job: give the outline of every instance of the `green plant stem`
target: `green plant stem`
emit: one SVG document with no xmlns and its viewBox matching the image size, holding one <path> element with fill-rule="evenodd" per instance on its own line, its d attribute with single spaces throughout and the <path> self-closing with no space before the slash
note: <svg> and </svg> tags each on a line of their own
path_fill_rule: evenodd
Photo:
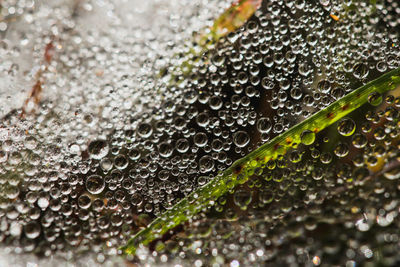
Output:
<svg viewBox="0 0 400 267">
<path fill-rule="evenodd" d="M 383 93 L 394 89 L 400 85 L 400 67 L 383 75 L 377 79 L 359 88 L 322 110 L 273 139 L 234 163 L 227 169 L 205 185 L 197 189 L 174 205 L 171 209 L 166 211 L 143 230 L 137 233 L 125 246 L 121 247 L 122 251 L 127 254 L 135 254 L 137 247 L 141 244 L 146 245 L 155 240 L 160 238 L 170 230 L 184 222 L 189 220 L 200 211 L 205 210 L 214 204 L 218 198 L 234 188 L 234 187 L 247 181 L 255 172 L 259 168 L 265 165 L 268 161 L 276 159 L 280 155 L 285 154 L 288 149 L 295 147 L 301 142 L 302 133 L 309 131 L 317 133 L 345 116 L 360 107 L 368 101 L 368 96 L 373 92 Z"/>
</svg>

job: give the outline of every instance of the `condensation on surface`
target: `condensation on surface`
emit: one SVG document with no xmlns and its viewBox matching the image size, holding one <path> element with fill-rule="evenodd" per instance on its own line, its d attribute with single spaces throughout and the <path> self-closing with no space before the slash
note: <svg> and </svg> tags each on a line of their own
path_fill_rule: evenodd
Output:
<svg viewBox="0 0 400 267">
<path fill-rule="evenodd" d="M 0 20 L 0 95 L 1 107 L 0 142 L 0 234 L 3 254 L 16 255 L 6 260 L 43 265 L 50 258 L 83 266 L 94 264 L 123 264 L 118 247 L 175 203 L 212 179 L 236 160 L 362 85 L 400 66 L 398 4 L 391 0 L 377 2 L 325 0 L 318 1 L 288 0 L 263 1 L 260 9 L 240 28 L 215 41 L 209 31 L 214 21 L 232 3 L 228 1 L 68 1 L 34 2 L 22 1 L 1 1 Z M 368 262 L 379 263 L 377 253 L 388 253 L 388 265 L 396 263 L 397 227 L 399 99 L 397 90 L 387 95 L 371 94 L 366 106 L 321 133 L 303 132 L 301 145 L 258 171 L 247 183 L 232 191 L 232 195 L 221 197 L 211 211 L 199 213 L 181 232 L 165 242 L 156 242 L 148 248 L 139 248 L 137 256 L 128 260 L 142 264 L 189 264 L 197 266 L 256 266 L 266 262 L 285 265 L 355 264 Z M 209 42 L 203 46 L 196 40 L 201 32 Z"/>
</svg>

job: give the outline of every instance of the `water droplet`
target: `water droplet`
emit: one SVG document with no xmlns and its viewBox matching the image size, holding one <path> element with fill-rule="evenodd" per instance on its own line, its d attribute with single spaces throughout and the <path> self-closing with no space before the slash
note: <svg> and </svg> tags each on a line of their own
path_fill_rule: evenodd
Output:
<svg viewBox="0 0 400 267">
<path fill-rule="evenodd" d="M 105 185 L 104 181 L 102 177 L 98 175 L 92 175 L 88 177 L 86 181 L 86 188 L 90 194 L 99 194 L 104 190 L 105 186 Z"/>
<path fill-rule="evenodd" d="M 211 171 L 214 167 L 214 161 L 212 157 L 211 156 L 205 155 L 199 161 L 199 168 L 201 173 L 206 173 Z"/>
<path fill-rule="evenodd" d="M 339 133 L 344 136 L 350 136 L 355 132 L 356 128 L 355 122 L 351 119 L 349 118 L 345 118 L 340 121 L 339 122 L 337 128 Z"/>
<path fill-rule="evenodd" d="M 109 151 L 109 147 L 107 142 L 108 141 L 99 139 L 100 140 L 95 140 L 91 142 L 90 143 L 88 147 L 88 152 L 90 156 L 91 157 L 95 159 L 101 159 L 105 157 L 108 153 Z"/>
<path fill-rule="evenodd" d="M 300 138 L 301 136 L 301 142 L 306 145 L 310 145 L 314 143 L 315 139 L 315 133 L 311 131 L 307 130 L 306 130 L 302 132 Z"/>
<path fill-rule="evenodd" d="M 162 157 L 167 158 L 172 155 L 173 151 L 173 149 L 172 145 L 167 142 L 162 142 L 164 143 L 161 143 L 158 147 L 159 152 Z"/>
<path fill-rule="evenodd" d="M 33 239 L 37 238 L 40 234 L 41 230 L 41 226 L 36 222 L 28 222 L 24 227 L 24 232 L 27 238 L 32 239 Z"/>
<path fill-rule="evenodd" d="M 367 142 L 368 141 L 366 137 L 362 134 L 357 133 L 357 134 L 354 135 L 352 139 L 352 143 L 354 146 L 354 147 L 358 148 L 362 148 L 366 146 Z"/>
<path fill-rule="evenodd" d="M 136 130 L 138 135 L 143 138 L 149 138 L 153 131 L 151 125 L 147 123 L 141 123 L 137 126 L 137 130 Z"/>
<path fill-rule="evenodd" d="M 357 63 L 353 68 L 353 75 L 358 79 L 363 79 L 367 77 L 369 73 L 369 71 L 368 66 L 363 63 Z"/>
<path fill-rule="evenodd" d="M 252 196 L 251 191 L 245 190 L 239 189 L 241 190 L 237 190 L 234 194 L 234 203 L 240 208 L 244 210 L 248 208 L 247 207 L 250 203 L 252 199 Z"/>
<path fill-rule="evenodd" d="M 208 141 L 207 135 L 205 133 L 199 132 L 200 133 L 196 133 L 193 139 L 195 144 L 199 147 L 203 147 L 206 146 L 206 145 Z"/>
<path fill-rule="evenodd" d="M 382 102 L 382 98 L 381 94 L 378 93 L 378 92 L 375 92 L 371 93 L 368 97 L 368 101 L 371 105 L 376 106 L 380 105 Z"/>
<path fill-rule="evenodd" d="M 290 152 L 289 155 L 289 159 L 292 163 L 296 163 L 301 161 L 302 156 L 300 152 L 296 150 L 294 150 Z"/>
<path fill-rule="evenodd" d="M 244 147 L 248 144 L 250 140 L 249 136 L 246 132 L 242 131 L 237 131 L 234 135 L 233 140 L 236 146 L 239 147 Z"/>
<path fill-rule="evenodd" d="M 270 118 L 261 117 L 257 122 L 257 129 L 262 133 L 267 133 L 271 131 L 272 125 L 269 119 Z"/>
<path fill-rule="evenodd" d="M 318 91 L 322 92 L 320 93 L 328 94 L 330 92 L 331 88 L 331 83 L 329 81 L 325 80 L 321 80 L 318 84 L 317 87 Z"/>
<path fill-rule="evenodd" d="M 78 199 L 78 206 L 83 209 L 87 209 L 89 208 L 91 204 L 91 200 L 89 196 L 85 195 L 81 195 Z"/>
<path fill-rule="evenodd" d="M 349 149 L 348 145 L 347 145 L 344 143 L 340 143 L 335 147 L 334 151 L 335 155 L 339 157 L 344 157 L 349 153 Z"/>
<path fill-rule="evenodd" d="M 176 150 L 180 153 L 184 153 L 188 151 L 189 147 L 189 142 L 185 139 L 182 138 L 182 139 L 177 140 L 176 145 Z"/>
</svg>

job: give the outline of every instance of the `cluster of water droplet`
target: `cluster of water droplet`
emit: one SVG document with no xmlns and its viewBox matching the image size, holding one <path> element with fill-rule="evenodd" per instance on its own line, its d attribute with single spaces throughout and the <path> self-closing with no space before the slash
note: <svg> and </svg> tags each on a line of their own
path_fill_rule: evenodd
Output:
<svg viewBox="0 0 400 267">
<path fill-rule="evenodd" d="M 276 265 L 311 266 L 328 265 L 353 266 L 357 264 L 395 266 L 399 260 L 398 247 L 400 221 L 399 217 L 400 209 L 400 144 L 399 140 L 400 120 L 400 100 L 398 88 L 394 93 L 382 96 L 374 93 L 369 98 L 369 102 L 356 111 L 319 133 L 308 131 L 303 133 L 301 143 L 286 153 L 254 170 L 254 173 L 246 183 L 233 190 L 227 195 L 220 197 L 210 211 L 196 215 L 189 225 L 174 230 L 168 239 L 156 240 L 150 245 L 150 251 L 140 248 L 137 254 L 140 261 L 156 264 L 185 262 L 197 266 L 257 266 L 267 264 Z"/>
<path fill-rule="evenodd" d="M 69 259 L 75 256 L 76 251 L 89 251 L 101 262 L 106 258 L 103 254 L 117 254 L 116 249 L 130 237 L 132 229 L 138 229 L 133 220 L 142 221 L 142 226 L 149 222 L 140 212 L 133 212 L 133 208 L 143 203 L 143 197 L 136 193 L 135 186 L 141 186 L 128 171 L 127 165 L 145 156 L 134 144 L 136 138 L 147 138 L 154 136 L 152 128 L 148 135 L 145 124 L 141 127 L 137 121 L 145 111 L 151 114 L 154 106 L 160 104 L 165 90 L 158 85 L 157 74 L 177 50 L 183 40 L 189 39 L 193 31 L 202 28 L 230 4 L 205 1 L 103 1 L 62 1 L 43 3 L 36 1 L 32 7 L 13 20 L 2 20 L 10 11 L 24 1 L 3 1 L 1 5 L 1 23 L 7 23 L 7 29 L 2 36 L 0 51 L 0 73 L 2 99 L 0 137 L 0 168 L 2 189 L 1 198 L 1 239 L 5 246 L 3 253 L 33 253 L 46 256 L 54 255 Z M 41 83 L 41 102 L 37 108 L 30 104 L 24 115 L 20 108 L 38 79 Z M 146 211 L 151 212 L 153 207 L 146 205 Z M 71 247 L 78 247 L 75 252 Z"/>
<path fill-rule="evenodd" d="M 67 3 L 39 6 L 11 31 L 13 24 L 8 25 L 7 39 L 1 42 L 0 53 L 5 59 L 0 65 L 0 70 L 29 91 L 40 68 L 44 69 L 43 53 L 49 43 L 54 44 L 54 57 L 40 76 L 44 98 L 36 112 L 20 119 L 21 109 L 10 112 L 2 119 L 0 160 L 1 188 L 1 237 L 9 249 L 15 253 L 30 252 L 48 256 L 56 251 L 68 259 L 71 249 L 96 252 L 99 262 L 104 260 L 104 254 L 117 254 L 120 246 L 157 216 L 250 151 L 366 82 L 399 65 L 397 2 L 388 0 L 374 5 L 356 1 L 325 0 L 317 3 L 300 0 L 263 1 L 260 9 L 244 26 L 213 43 L 212 35 L 206 48 L 191 39 L 191 33 L 202 28 L 230 4 L 213 1 L 155 1 L 132 5 L 112 1 Z M 388 129 L 398 129 L 398 100 L 393 99 L 391 107 L 381 113 L 367 112 L 368 123 L 355 127 L 355 121 L 347 118 L 336 125 L 343 141 L 337 142 L 327 134 L 326 143 L 315 145 L 313 132 L 305 132 L 302 138 L 306 146 L 270 163 L 242 188 L 236 189 L 233 197 L 221 198 L 214 210 L 227 217 L 215 219 L 206 212 L 187 232 L 192 238 L 168 242 L 150 259 L 146 251 L 138 259 L 159 261 L 191 259 L 196 266 L 212 262 L 219 266 L 231 260 L 231 265 L 274 259 L 296 261 L 295 255 L 305 260 L 310 255 L 322 257 L 316 250 L 335 246 L 328 240 L 295 240 L 302 235 L 302 218 L 317 229 L 317 218 L 334 219 L 342 201 L 354 201 L 355 191 L 339 189 L 355 181 L 353 169 L 362 176 L 384 163 L 374 154 L 379 147 L 381 155 L 386 155 L 389 148 L 375 145 L 391 135 Z M 315 251 L 301 250 L 295 241 L 312 243 Z M 22 59 L 33 50 L 33 61 L 11 67 Z M 382 96 L 370 95 L 370 103 L 379 106 Z M 308 205 L 315 206 L 315 214 L 305 216 Z M 321 213 L 323 205 L 329 206 L 332 214 Z M 382 119 L 388 121 L 380 127 L 371 127 Z M 352 145 L 366 153 L 354 154 Z M 343 222 L 334 221 L 349 231 Z M 365 160 L 356 155 L 369 155 Z M 329 197 L 337 191 L 337 198 Z M 157 16 L 147 16 L 154 11 Z"/>
</svg>

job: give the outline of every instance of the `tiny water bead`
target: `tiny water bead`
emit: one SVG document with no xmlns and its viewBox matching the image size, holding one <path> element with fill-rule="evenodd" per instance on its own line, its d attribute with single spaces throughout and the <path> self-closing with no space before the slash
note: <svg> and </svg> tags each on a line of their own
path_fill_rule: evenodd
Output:
<svg viewBox="0 0 400 267">
<path fill-rule="evenodd" d="M 240 148 L 244 147 L 250 142 L 250 138 L 247 132 L 243 131 L 237 131 L 234 135 L 233 137 L 233 141 L 237 147 L 241 147 Z"/>
<path fill-rule="evenodd" d="M 206 145 L 208 141 L 207 135 L 205 133 L 199 132 L 200 133 L 196 133 L 193 138 L 194 139 L 194 143 L 199 147 L 203 147 L 206 146 Z"/>
<path fill-rule="evenodd" d="M 375 92 L 371 93 L 368 97 L 368 101 L 371 105 L 376 106 L 380 105 L 382 102 L 382 98 L 381 94 L 378 93 L 378 92 Z"/>
<path fill-rule="evenodd" d="M 88 177 L 85 183 L 87 191 L 92 194 L 99 194 L 104 190 L 105 186 L 105 185 L 104 181 L 102 177 L 98 175 L 92 175 Z"/>
<path fill-rule="evenodd" d="M 331 85 L 329 81 L 325 80 L 323 80 L 318 83 L 317 88 L 320 92 L 325 94 L 329 93 L 331 89 Z"/>
<path fill-rule="evenodd" d="M 292 150 L 294 151 L 291 151 L 288 158 L 289 158 L 289 159 L 292 163 L 296 163 L 301 161 L 301 158 L 302 156 L 300 152 L 296 150 Z"/>
<path fill-rule="evenodd" d="M 201 173 L 206 173 L 211 171 L 214 167 L 214 161 L 212 157 L 205 155 L 207 156 L 203 156 L 199 161 L 199 168 Z"/>
<path fill-rule="evenodd" d="M 35 238 L 39 237 L 41 230 L 41 226 L 36 222 L 30 222 L 24 226 L 24 232 L 27 238 L 31 239 L 35 239 Z"/>
<path fill-rule="evenodd" d="M 272 128 L 272 124 L 269 119 L 270 118 L 260 118 L 257 122 L 257 129 L 262 133 L 266 133 L 270 132 L 271 128 Z"/>
<path fill-rule="evenodd" d="M 300 138 L 301 138 L 301 142 L 306 145 L 312 145 L 314 143 L 315 139 L 315 133 L 311 131 L 307 130 L 302 132 Z"/>
<path fill-rule="evenodd" d="M 176 146 L 176 150 L 181 153 L 184 153 L 188 151 L 190 147 L 189 142 L 185 139 L 179 139 L 178 141 L 177 139 Z"/>
<path fill-rule="evenodd" d="M 166 142 L 162 142 L 158 147 L 159 155 L 165 158 L 167 158 L 171 156 L 173 152 L 173 148 L 172 145 Z"/>
<path fill-rule="evenodd" d="M 363 63 L 357 63 L 353 68 L 353 75 L 358 79 L 363 79 L 367 77 L 369 73 L 369 70 L 367 65 Z"/>
<path fill-rule="evenodd" d="M 87 195 L 81 195 L 80 197 L 79 195 L 78 202 L 78 206 L 83 209 L 87 209 L 89 208 L 91 204 L 91 200 L 89 196 Z"/>
<path fill-rule="evenodd" d="M 252 193 L 246 190 L 237 190 L 234 194 L 234 202 L 238 207 L 242 209 L 246 209 L 248 205 L 249 205 L 252 199 Z"/>
<path fill-rule="evenodd" d="M 358 133 L 356 133 L 352 138 L 352 143 L 354 147 L 358 148 L 362 148 L 366 146 L 368 141 L 368 140 L 365 135 Z"/>
<path fill-rule="evenodd" d="M 152 134 L 153 130 L 150 124 L 146 123 L 142 122 L 144 123 L 140 123 L 137 127 L 137 129 L 136 131 L 139 136 L 143 138 L 148 138 Z"/>
<path fill-rule="evenodd" d="M 349 153 L 349 149 L 348 145 L 344 143 L 341 143 L 337 145 L 334 150 L 335 155 L 339 157 L 344 157 Z"/>
<path fill-rule="evenodd" d="M 354 121 L 352 119 L 348 118 L 344 118 L 338 122 L 337 128 L 339 133 L 343 136 L 350 136 L 354 133 L 356 129 L 356 125 Z"/>
<path fill-rule="evenodd" d="M 88 152 L 91 158 L 92 157 L 94 159 L 101 159 L 108 155 L 109 149 L 109 145 L 106 140 L 104 140 L 98 139 L 100 140 L 95 140 L 90 142 L 88 146 Z"/>
</svg>

